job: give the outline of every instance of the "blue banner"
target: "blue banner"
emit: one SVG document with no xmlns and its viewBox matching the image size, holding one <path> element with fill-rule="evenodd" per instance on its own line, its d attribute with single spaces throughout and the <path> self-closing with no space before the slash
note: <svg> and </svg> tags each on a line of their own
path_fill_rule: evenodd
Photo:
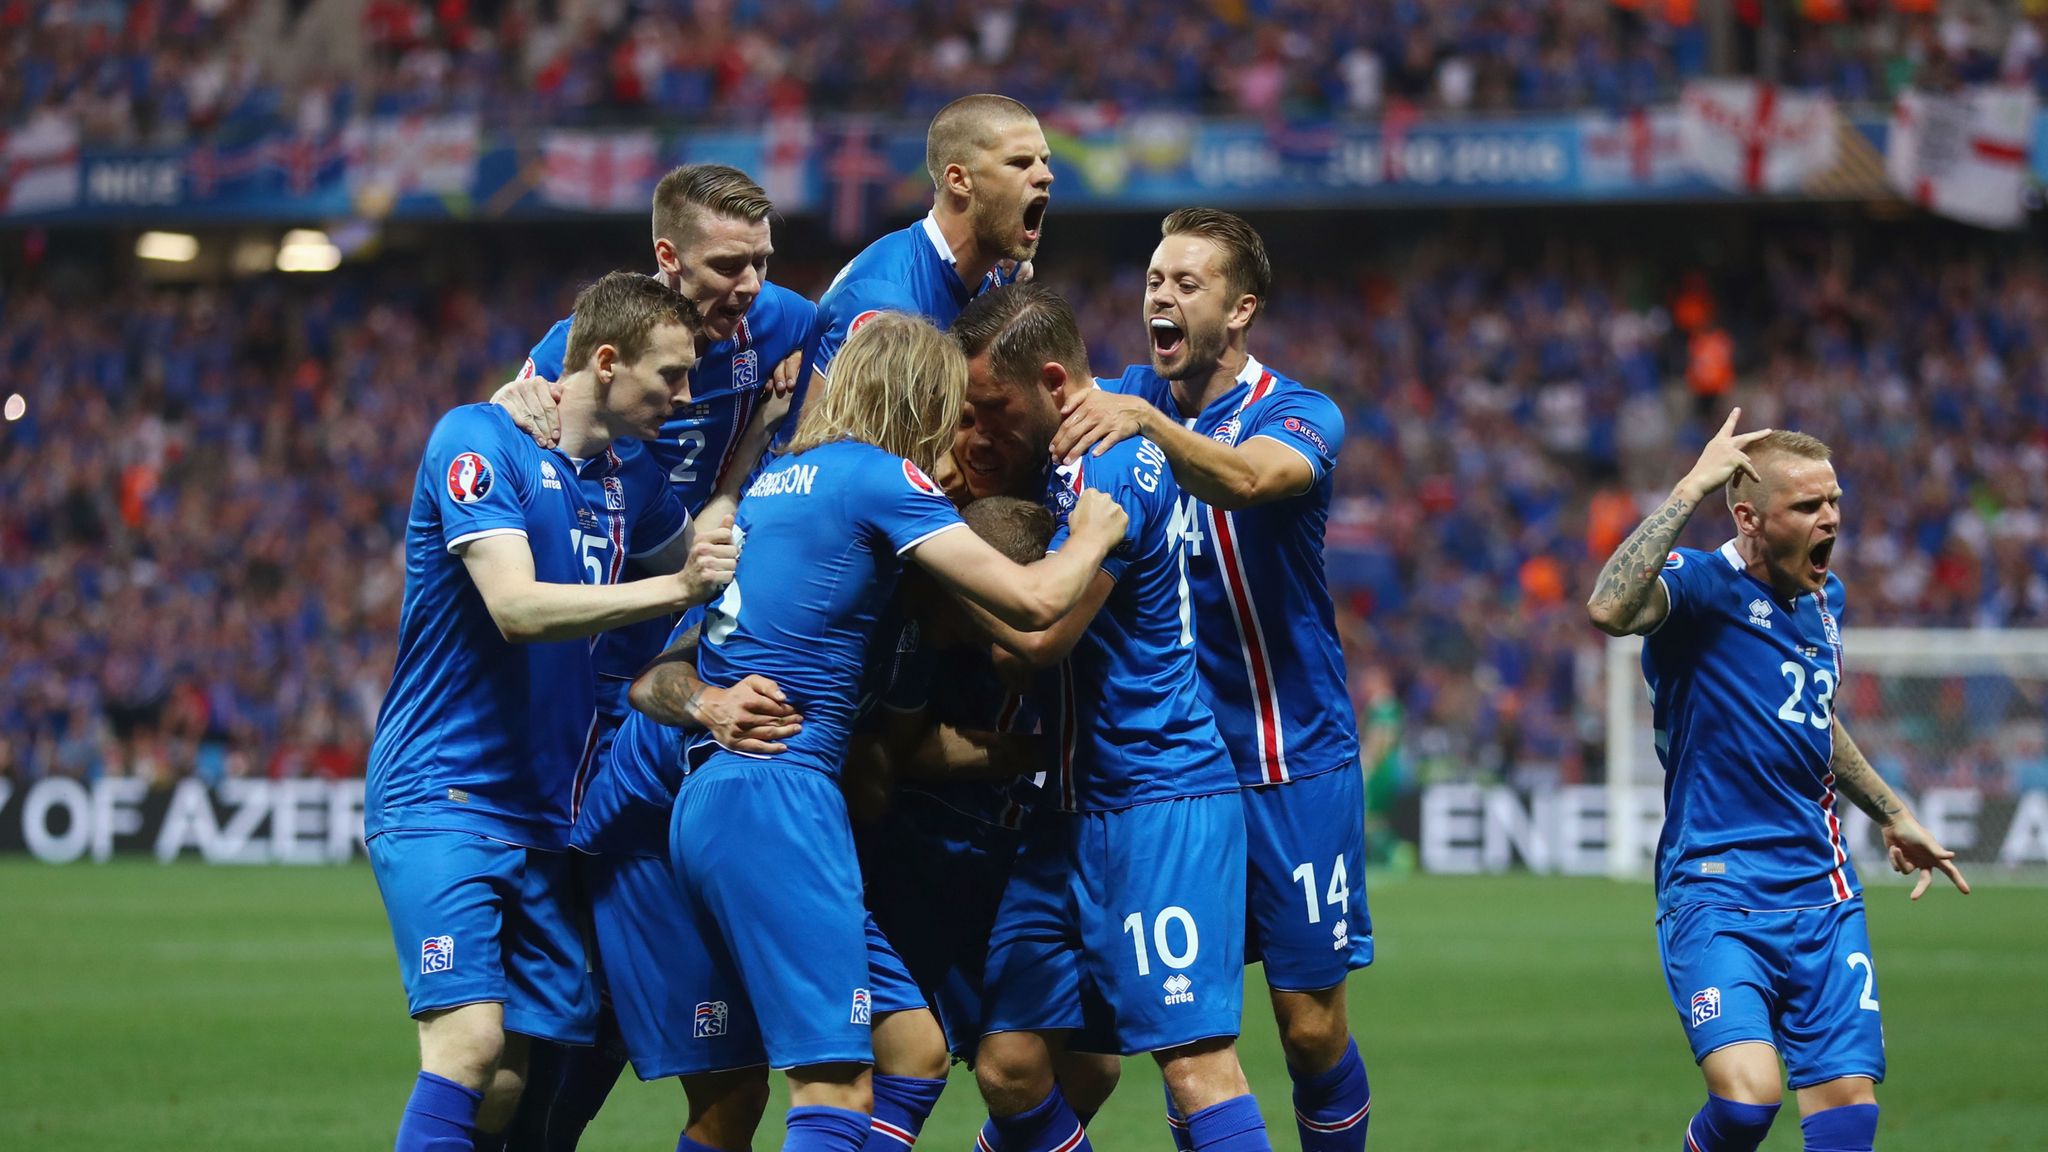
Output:
<svg viewBox="0 0 2048 1152">
<path fill-rule="evenodd" d="M 286 136 L 175 149 L 83 150 L 60 128 L 16 135 L 0 160 L 0 223 L 164 224 L 270 220 L 538 218 L 568 214 L 643 214 L 654 179 L 671 163 L 717 160 L 755 174 L 786 215 L 817 215 L 850 241 L 867 233 L 877 217 L 914 211 L 930 201 L 921 125 L 793 119 L 746 131 L 692 132 L 560 130 L 514 139 L 483 134 L 472 118 L 414 117 L 356 123 L 320 138 Z M 1193 203 L 1242 208 L 1443 206 L 1481 204 L 1742 199 L 1688 171 L 1681 152 L 1680 111 L 1673 106 L 1630 114 L 1465 119 L 1391 115 L 1370 123 L 1245 123 L 1148 113 L 1086 126 L 1047 118 L 1060 204 L 1106 210 L 1162 210 Z M 1882 195 L 1883 118 L 1862 117 L 1844 134 L 1855 177 L 1816 182 L 1798 196 L 1828 200 Z M 2031 166 L 2038 179 L 2048 175 L 2048 117 L 2037 124 Z"/>
</svg>

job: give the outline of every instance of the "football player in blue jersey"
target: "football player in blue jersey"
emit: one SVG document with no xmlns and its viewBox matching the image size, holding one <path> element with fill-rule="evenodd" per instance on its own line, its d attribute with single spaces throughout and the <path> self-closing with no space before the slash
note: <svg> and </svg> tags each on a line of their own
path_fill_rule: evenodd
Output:
<svg viewBox="0 0 2048 1152">
<path fill-rule="evenodd" d="M 520 1094 L 526 1037 L 587 1044 L 595 1005 L 584 963 L 582 933 L 567 902 L 565 860 L 574 772 L 595 711 L 589 635 L 702 602 L 734 572 L 731 545 L 698 540 L 682 573 L 613 585 L 620 545 L 576 481 L 619 438 L 647 435 L 686 397 L 698 317 L 688 300 L 646 277 L 613 273 L 582 292 L 562 395 L 562 446 L 542 450 L 495 405 L 466 405 L 447 414 L 431 434 L 419 472 L 407 528 L 407 573 L 396 666 L 369 757 L 364 830 L 420 1039 L 422 1067 L 396 1136 L 399 1152 L 470 1149 L 480 1133 L 502 1131 Z"/>
<path fill-rule="evenodd" d="M 1816 1152 L 1869 1152 L 1879 1117 L 1873 1088 L 1886 1072 L 1877 985 L 1859 886 L 1842 833 L 1837 803 L 1845 796 L 1879 824 L 1892 868 L 1921 875 L 1911 894 L 1918 900 L 1938 870 L 1968 893 L 1952 855 L 1910 813 L 1858 749 L 1834 708 L 1843 674 L 1844 589 L 1830 565 L 1839 541 L 1841 492 L 1826 444 L 1804 433 L 1764 430 L 1737 434 L 1737 408 L 1665 502 L 1629 535 L 1605 564 L 1587 607 L 1592 622 L 1610 635 L 1644 635 L 1642 669 L 1651 694 L 1657 751 L 1665 769 L 1666 815 L 1655 858 L 1659 940 L 1667 985 L 1708 1089 L 1707 1102 L 1686 1126 L 1687 1152 L 1751 1152 L 1765 1139 L 1788 1081 L 1797 1097 L 1806 1149 Z M 1694 511 L 1724 488 L 1736 535 L 1713 552 L 1672 546 Z"/>
<path fill-rule="evenodd" d="M 807 392 L 821 389 L 840 348 L 864 319 L 888 310 L 925 316 L 941 327 L 948 326 L 976 293 L 1027 275 L 1040 241 L 1053 183 L 1049 148 L 1035 116 L 1023 104 L 1001 95 L 979 94 L 960 98 L 941 109 L 928 126 L 926 164 L 936 192 L 931 213 L 909 227 L 879 238 L 841 269 L 821 299 L 801 378 Z"/>
<path fill-rule="evenodd" d="M 984 619 L 1006 651 L 1038 670 L 1033 694 L 1047 737 L 1048 808 L 1035 820 L 1007 887 L 987 960 L 984 1032 L 974 1070 L 992 1116 L 983 1142 L 1013 1152 L 1048 1152 L 1089 1146 L 1087 1137 L 1054 1074 L 1054 1055 L 1064 1048 L 1155 1056 L 1170 1094 L 1204 1152 L 1270 1150 L 1266 1129 L 1235 1053 L 1242 1004 L 1245 820 L 1237 779 L 1211 711 L 1200 699 L 1177 487 L 1164 455 L 1151 441 L 1135 437 L 1048 476 L 1048 505 L 1061 515 L 1081 496 L 1106 492 L 1129 516 L 1128 540 L 1101 566 L 1078 608 L 1051 628 L 1023 635 Z M 970 357 L 968 403 L 973 429 L 994 455 L 1046 462 L 1062 404 L 1093 387 L 1077 322 L 1063 298 L 1035 283 L 987 292 L 964 310 L 953 330 Z"/>
<path fill-rule="evenodd" d="M 653 193 L 652 224 L 656 277 L 691 299 L 705 318 L 690 379 L 691 401 L 672 412 L 656 437 L 617 447 L 620 456 L 648 455 L 691 515 L 707 528 L 721 524 L 788 406 L 787 399 L 816 310 L 807 299 L 764 279 L 773 252 L 770 199 L 746 173 L 722 164 L 677 167 L 662 178 Z M 607 1008 L 601 1005 L 602 1044 L 573 1050 L 535 1044 L 530 1088 L 508 1142 L 508 1152 L 570 1152 L 626 1063 Z M 587 765 L 598 764 L 628 710 L 625 691 L 636 674 L 661 652 L 670 621 L 658 619 L 607 633 L 596 646 L 600 723 L 593 733 Z M 520 376 L 494 396 L 544 446 L 559 432 L 554 390 L 572 323 L 564 318 L 533 347 Z M 583 869 L 642 869 L 647 884 L 666 884 L 664 861 L 612 855 Z M 599 916 L 641 916 L 644 903 L 625 898 L 592 911 Z M 608 882 L 592 886 L 613 892 L 622 886 Z"/>
<path fill-rule="evenodd" d="M 957 427 L 967 367 L 957 345 L 921 318 L 889 314 L 872 320 L 849 339 L 835 366 L 839 381 L 807 404 L 789 452 L 753 480 L 739 509 L 737 531 L 745 543 L 736 578 L 707 614 L 697 668 L 708 684 L 735 684 L 750 673 L 773 680 L 803 721 L 773 756 L 749 756 L 707 740 L 693 744 L 670 824 L 671 861 L 707 960 L 697 997 L 725 1036 L 754 1031 L 770 1066 L 787 1069 L 792 1093 L 785 1152 L 859 1149 L 870 1141 L 873 994 L 857 861 L 838 783 L 876 625 L 906 560 L 1016 628 L 1047 628 L 1077 604 L 1097 567 L 1123 539 L 1126 516 L 1100 496 L 1076 503 L 1067 546 L 1027 568 L 1014 565 L 962 526 L 958 513 L 926 474 Z"/>
<path fill-rule="evenodd" d="M 1191 207 L 1166 216 L 1146 277 L 1143 317 L 1152 346 L 1149 364 L 1129 367 L 1121 379 L 1071 398 L 1052 451 L 1070 463 L 1137 435 L 1163 450 L 1184 493 L 1174 521 L 1184 540 L 1204 698 L 1215 712 L 1244 792 L 1248 849 L 1248 960 L 1262 960 L 1293 1091 L 1298 1133 L 1304 1152 L 1358 1152 L 1365 1147 L 1371 1106 L 1369 1082 L 1348 1025 L 1345 976 L 1372 961 L 1373 937 L 1364 888 L 1363 776 L 1342 651 L 1324 572 L 1323 540 L 1345 421 L 1331 399 L 1264 366 L 1247 348 L 1248 334 L 1267 306 L 1272 272 L 1264 244 L 1251 224 L 1227 212 Z M 1184 1119 L 1168 1112 L 1177 1145 L 1187 1147 Z"/>
</svg>

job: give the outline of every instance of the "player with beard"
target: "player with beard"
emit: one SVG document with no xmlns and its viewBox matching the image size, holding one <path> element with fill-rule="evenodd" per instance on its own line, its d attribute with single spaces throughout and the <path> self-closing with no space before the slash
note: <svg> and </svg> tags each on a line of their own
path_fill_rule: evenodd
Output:
<svg viewBox="0 0 2048 1152">
<path fill-rule="evenodd" d="M 1023 275 L 1039 244 L 1053 181 L 1049 148 L 1035 116 L 1023 104 L 1001 95 L 979 94 L 960 98 L 941 109 L 928 126 L 926 164 L 935 188 L 934 208 L 922 220 L 873 242 L 841 270 L 819 302 L 816 326 L 805 352 L 804 387 L 823 388 L 840 346 L 866 318 L 887 310 L 922 315 L 941 327 L 949 326 L 975 294 Z"/>
<path fill-rule="evenodd" d="M 1167 216 L 1147 273 L 1143 315 L 1152 341 L 1150 362 L 1069 401 L 1052 451 L 1068 461 L 1093 459 L 1128 437 L 1146 437 L 1164 452 L 1184 493 L 1174 523 L 1186 550 L 1185 580 L 1192 593 L 1203 697 L 1214 710 L 1243 790 L 1248 842 L 1248 960 L 1262 960 L 1293 1089 L 1297 1128 L 1304 1152 L 1358 1152 L 1365 1147 L 1371 1100 L 1367 1075 L 1349 1028 L 1345 983 L 1349 971 L 1372 963 L 1373 942 L 1364 889 L 1364 783 L 1341 646 L 1324 572 L 1323 541 L 1344 427 L 1341 413 L 1327 397 L 1263 366 L 1247 349 L 1248 333 L 1267 306 L 1272 272 L 1262 240 L 1248 223 L 1229 213 L 1193 207 Z M 1168 1111 L 1177 1145 L 1189 1147 L 1185 1120 Z"/>
<path fill-rule="evenodd" d="M 1918 822 L 1861 753 L 1834 709 L 1843 674 L 1844 585 L 1829 567 L 1839 540 L 1841 491 L 1826 444 L 1806 434 L 1767 430 L 1736 434 L 1736 408 L 1665 502 L 1620 545 L 1605 565 L 1586 607 L 1593 623 L 1608 635 L 1644 635 L 1641 664 L 1652 698 L 1657 753 L 1665 769 L 1665 818 L 1656 855 L 1657 926 L 1666 982 L 1709 1095 L 1683 1137 L 1687 1152 L 1754 1152 L 1770 1130 L 1788 1078 L 1798 1103 L 1805 1148 L 1814 1152 L 1870 1152 L 1879 1122 L 1874 1085 L 1885 1077 L 1885 1048 L 1863 901 L 1837 816 L 1838 792 L 1878 823 L 1894 871 L 1920 874 L 1913 900 L 1942 872 L 1966 895 L 1970 890 L 1948 851 Z M 1694 510 L 1723 490 L 1736 535 L 1713 552 L 1672 547 Z"/>
<path fill-rule="evenodd" d="M 1047 804 L 1034 818 L 1004 894 L 987 959 L 983 1031 L 974 1071 L 992 1117 L 982 1143 L 1012 1152 L 1076 1152 L 1090 1144 L 1055 1075 L 1056 1057 L 1065 1048 L 1120 1054 L 1151 1053 L 1203 1152 L 1270 1152 L 1266 1129 L 1237 1058 L 1235 1043 L 1242 1014 L 1245 818 L 1236 776 L 1211 711 L 1201 700 L 1179 525 L 1180 493 L 1164 456 L 1150 441 L 1135 438 L 1048 477 L 1046 501 L 1058 516 L 1089 492 L 1108 493 L 1130 516 L 1125 543 L 1101 566 L 1081 603 L 1049 629 L 1021 635 L 981 612 L 981 622 L 1010 656 L 1035 670 L 1032 695 L 1047 735 Z M 969 305 L 954 327 L 970 357 L 967 400 L 974 426 L 996 457 L 1025 450 L 1043 466 L 1064 404 L 1092 390 L 1087 356 L 1072 309 L 1058 295 L 1032 283 L 989 292 Z"/>
</svg>

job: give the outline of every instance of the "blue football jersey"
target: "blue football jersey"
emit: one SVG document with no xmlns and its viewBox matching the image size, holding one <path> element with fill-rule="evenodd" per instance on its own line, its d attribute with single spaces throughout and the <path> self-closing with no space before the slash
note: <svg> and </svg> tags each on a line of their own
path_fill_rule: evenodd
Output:
<svg viewBox="0 0 2048 1152">
<path fill-rule="evenodd" d="M 1841 626 L 1844 586 L 1831 572 L 1821 592 L 1786 601 L 1749 573 L 1732 540 L 1717 551 L 1674 550 L 1660 575 L 1671 605 L 1667 618 L 1645 640 L 1641 665 L 1652 697 L 1656 747 L 1665 769 L 1666 814 L 1655 863 L 1661 908 L 1696 902 L 1752 909 L 1778 910 L 1825 905 L 1850 898 L 1859 888 L 1845 848 L 1833 773 L 1832 708 L 1842 677 Z"/>
<path fill-rule="evenodd" d="M 628 560 L 645 557 L 664 548 L 689 526 L 683 505 L 642 442 L 622 439 L 611 445 L 601 457 L 585 463 L 578 477 L 588 504 L 599 510 L 608 543 L 605 554 L 606 583 L 618 583 Z M 598 718 L 577 767 L 575 796 L 579 798 L 605 736 L 614 732 L 630 710 L 626 697 L 633 679 L 662 649 L 667 617 L 656 618 L 609 631 L 594 639 L 593 665 L 596 676 Z"/>
<path fill-rule="evenodd" d="M 1008 688 L 998 677 L 985 644 L 935 648 L 927 642 L 917 621 L 911 620 L 902 629 L 882 703 L 900 712 L 924 712 L 933 721 L 976 732 L 1030 733 L 1036 730 L 1038 716 L 1023 695 Z M 975 821 L 1008 828 L 1019 828 L 1041 791 L 1030 779 L 1005 782 L 973 781 L 934 783 L 907 780 L 898 785 L 899 791 L 920 793 Z"/>
<path fill-rule="evenodd" d="M 691 400 L 671 413 L 658 439 L 617 450 L 629 459 L 638 450 L 648 463 L 631 465 L 632 507 L 639 509 L 646 474 L 666 478 L 685 515 L 694 516 L 712 494 L 762 396 L 764 385 L 779 362 L 803 348 L 817 307 L 799 294 L 766 282 L 731 337 L 706 347 L 690 372 Z M 603 731 L 611 731 L 626 718 L 624 692 L 638 672 L 663 650 L 670 620 L 657 618 L 608 632 L 600 640 L 595 657 Z M 558 321 L 531 351 L 521 374 L 555 381 L 562 374 L 571 318 Z M 631 555 L 657 552 L 673 535 L 636 523 Z"/>
<path fill-rule="evenodd" d="M 832 361 L 855 327 L 867 316 L 886 310 L 922 315 L 941 328 L 949 327 L 975 294 L 1011 279 L 1001 268 L 990 272 L 972 291 L 962 282 L 950 247 L 932 215 L 875 241 L 839 271 L 819 302 L 799 386 L 807 386 L 812 370 L 829 379 Z"/>
<path fill-rule="evenodd" d="M 776 758 L 838 777 L 848 740 L 866 692 L 865 670 L 903 564 L 902 555 L 935 534 L 966 525 L 935 483 L 910 462 L 870 445 L 843 440 L 780 459 L 753 480 L 740 506 L 736 520 L 744 542 L 735 579 L 707 612 L 697 664 L 707 683 L 729 685 L 756 673 L 775 681 L 805 721 Z"/>
<path fill-rule="evenodd" d="M 1117 585 L 1067 658 L 1038 676 L 1035 701 L 1051 741 L 1048 790 L 1064 810 L 1107 811 L 1158 800 L 1236 791 L 1237 779 L 1211 712 L 1199 691 L 1191 599 L 1182 566 L 1182 547 L 1174 522 L 1180 494 L 1162 451 L 1149 440 L 1135 437 L 1052 473 L 1047 500 L 1058 521 L 1052 546 L 1056 549 L 1068 538 L 1067 516 L 1084 488 L 1110 495 L 1130 517 L 1125 540 L 1102 565 Z"/>
<path fill-rule="evenodd" d="M 406 530 L 406 577 L 394 678 L 380 712 L 367 770 L 365 835 L 397 829 L 469 831 L 529 847 L 559 850 L 566 842 L 575 769 L 592 724 L 594 707 L 590 640 L 512 644 L 501 635 L 455 549 L 486 536 L 525 536 L 541 582 L 567 584 L 605 582 L 611 549 L 601 517 L 585 501 L 568 458 L 535 445 L 500 407 L 483 403 L 456 408 L 436 424 L 418 472 Z"/>
<path fill-rule="evenodd" d="M 1233 388 L 1185 424 L 1195 432 L 1232 446 L 1258 436 L 1273 439 L 1296 451 L 1311 467 L 1314 483 L 1302 494 L 1234 512 L 1222 512 L 1183 492 L 1175 520 L 1182 528 L 1203 689 L 1244 786 L 1279 783 L 1357 764 L 1359 741 L 1324 564 L 1324 535 L 1334 484 L 1332 470 L 1345 433 L 1342 413 L 1326 395 L 1277 374 L 1249 357 Z M 1171 416 L 1180 417 L 1168 383 L 1147 365 L 1135 365 L 1108 388 L 1145 399 Z"/>
</svg>

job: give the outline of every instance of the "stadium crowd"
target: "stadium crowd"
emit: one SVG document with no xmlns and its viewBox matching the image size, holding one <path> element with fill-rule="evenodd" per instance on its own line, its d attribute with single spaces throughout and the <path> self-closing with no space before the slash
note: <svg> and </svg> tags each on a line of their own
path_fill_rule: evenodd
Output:
<svg viewBox="0 0 2048 1152">
<path fill-rule="evenodd" d="M 1159 108 L 1270 118 L 1373 117 L 1395 108 L 1479 112 L 1631 107 L 1673 97 L 1678 85 L 1707 71 L 1709 37 L 1691 0 L 1563 0 L 1421 4 L 1403 0 L 1223 0 L 1205 7 L 1155 0 L 1128 3 L 914 0 L 787 4 L 636 0 L 632 3 L 380 0 L 315 5 L 274 0 L 66 0 L 48 3 L 0 2 L 0 107 L 12 127 L 41 115 L 66 118 L 89 144 L 157 145 L 289 129 L 323 134 L 354 113 L 476 112 L 488 126 L 635 121 L 757 123 L 772 113 L 813 109 L 910 116 L 963 93 L 990 88 L 1015 94 L 1059 123 Z M 1904 85 L 2010 78 L 2048 88 L 2039 21 L 2011 4 L 1920 0 L 1806 0 L 1786 30 L 1783 77 L 1855 101 L 1883 101 Z M 1755 68 L 1757 4 L 1735 4 L 1734 64 Z"/>
<path fill-rule="evenodd" d="M 1583 780 L 1599 770 L 1599 644 L 1580 603 L 1602 560 L 1663 493 L 1729 402 L 1745 406 L 1744 426 L 1794 426 L 1835 442 L 1844 485 L 1852 625 L 2042 625 L 2048 612 L 2048 264 L 1985 252 L 1942 258 L 1819 234 L 1774 241 L 1759 278 L 1659 269 L 1590 243 L 1561 243 L 1535 261 L 1445 234 L 1391 264 L 1362 260 L 1317 282 L 1286 277 L 1252 350 L 1338 399 L 1350 424 L 1329 531 L 1329 560 L 1360 718 L 1402 716 L 1407 779 Z M 391 666 L 402 580 L 398 549 L 419 449 L 435 416 L 504 380 L 566 302 L 567 287 L 532 266 L 489 287 L 425 289 L 391 269 L 355 271 L 282 290 L 273 282 L 179 291 L 139 287 L 91 301 L 18 290 L 0 310 L 0 393 L 21 393 L 27 415 L 0 428 L 0 675 L 0 773 L 16 776 L 358 775 Z M 1144 359 L 1136 267 L 1051 271 L 1076 302 L 1100 372 Z M 1892 766 L 1914 790 L 1960 768 L 1931 760 Z M 1712 548 L 1724 525 L 1703 515 L 1687 542 Z"/>
</svg>

